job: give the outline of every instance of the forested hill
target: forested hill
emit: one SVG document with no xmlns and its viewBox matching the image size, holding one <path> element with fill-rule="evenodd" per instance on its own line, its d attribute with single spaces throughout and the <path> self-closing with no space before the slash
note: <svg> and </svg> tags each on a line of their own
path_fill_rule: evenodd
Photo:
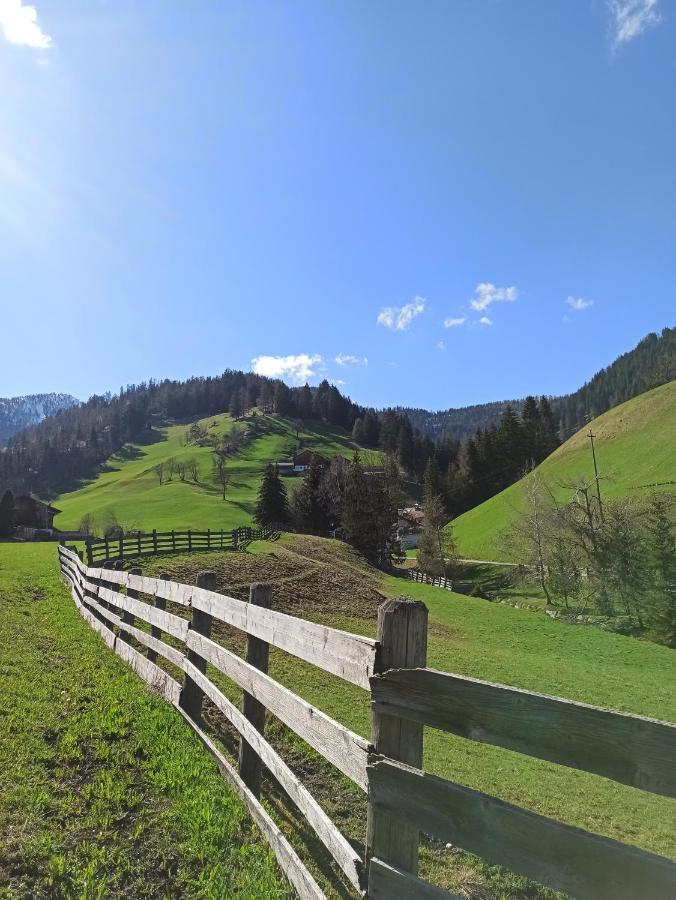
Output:
<svg viewBox="0 0 676 900">
<path fill-rule="evenodd" d="M 676 328 L 665 328 L 660 335 L 653 333 L 646 336 L 636 347 L 619 357 L 611 364 L 597 373 L 576 392 L 549 400 L 562 438 L 567 438 L 592 418 L 642 393 L 676 378 Z M 397 408 L 400 413 L 407 415 L 413 427 L 434 440 L 443 439 L 460 440 L 474 435 L 479 428 L 485 429 L 498 423 L 508 405 L 519 415 L 522 411 L 524 399 L 500 401 L 434 412 L 416 408 Z"/>
<path fill-rule="evenodd" d="M 71 395 L 62 393 L 46 393 L 7 398 L 0 398 L 0 445 L 4 444 L 10 437 L 25 428 L 36 424 L 47 417 L 52 415 L 60 410 L 77 405 L 79 401 Z"/>
</svg>

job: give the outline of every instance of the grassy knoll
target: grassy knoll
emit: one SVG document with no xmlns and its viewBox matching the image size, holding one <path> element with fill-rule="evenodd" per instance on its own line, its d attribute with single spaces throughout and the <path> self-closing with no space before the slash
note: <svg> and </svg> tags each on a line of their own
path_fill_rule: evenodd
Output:
<svg viewBox="0 0 676 900">
<path fill-rule="evenodd" d="M 658 490 L 676 491 L 676 464 L 673 459 L 676 442 L 676 380 L 634 398 L 600 416 L 591 423 L 594 434 L 599 471 L 603 479 L 602 488 L 604 497 L 637 496 L 648 486 L 659 485 Z M 457 518 L 453 525 L 459 552 L 463 556 L 490 560 L 507 558 L 501 543 L 501 536 L 517 518 L 523 506 L 522 485 L 517 483 Z M 538 472 L 561 501 L 571 494 L 567 485 L 593 479 L 594 474 L 588 435 L 589 428 L 585 427 L 569 439 L 538 467 Z"/>
<path fill-rule="evenodd" d="M 273 857 L 253 826 L 244 807 L 226 786 L 208 755 L 177 713 L 148 691 L 81 618 L 58 577 L 55 545 L 0 545 L 0 896 L 4 898 L 99 898 L 110 897 L 291 898 L 292 892 L 278 876 Z"/>
<path fill-rule="evenodd" d="M 192 583 L 199 569 L 215 570 L 220 590 L 244 598 L 251 580 L 274 581 L 275 608 L 360 633 L 374 636 L 377 605 L 382 596 L 406 595 L 424 600 L 430 610 L 429 663 L 433 667 L 672 721 L 676 721 L 676 699 L 673 693 L 676 656 L 666 648 L 588 628 L 577 627 L 512 608 L 418 584 L 372 570 L 346 545 L 316 538 L 286 535 L 280 541 L 253 543 L 247 553 L 211 554 L 159 558 L 144 563 L 145 572 L 170 572 L 174 578 Z M 425 766 L 430 771 L 574 825 L 676 858 L 676 803 L 587 774 L 426 729 Z M 446 887 L 476 898 L 549 898 L 553 894 L 460 851 L 431 844 L 423 849 L 421 867 L 423 874 Z M 358 847 L 363 840 L 365 805 L 363 797 L 304 745 L 272 720 L 270 736 L 310 785 L 332 817 Z M 369 711 L 366 693 L 273 648 L 270 671 L 280 681 L 365 737 L 369 734 Z M 240 650 L 243 645 L 241 637 L 218 625 L 217 638 Z M 279 806 L 278 813 L 291 841 L 298 843 L 293 817 Z M 221 678 L 225 690 L 236 699 L 238 693 Z M 218 716 L 212 716 L 211 725 L 219 733 Z"/>
<path fill-rule="evenodd" d="M 254 432 L 250 443 L 230 459 L 228 466 L 231 481 L 227 488 L 225 502 L 213 480 L 211 448 L 183 444 L 189 424 L 174 425 L 156 429 L 153 443 L 126 445 L 120 453 L 110 459 L 95 479 L 57 498 L 54 503 L 63 512 L 55 519 L 55 525 L 62 530 L 76 528 L 85 513 L 92 513 L 98 520 L 110 510 L 126 528 L 163 529 L 208 528 L 227 529 L 249 523 L 253 514 L 256 496 L 264 468 L 269 461 L 288 457 L 297 447 L 295 427 L 291 421 L 275 416 L 259 415 L 240 424 Z M 337 454 L 351 455 L 355 448 L 348 433 L 335 426 L 306 421 L 299 435 L 301 444 L 330 456 Z M 177 476 L 161 485 L 152 468 L 170 458 L 178 460 L 197 458 L 200 468 L 200 483 L 181 482 Z M 212 436 L 226 433 L 233 427 L 233 420 L 226 414 L 200 420 Z M 298 483 L 298 479 L 287 479 L 288 486 Z"/>
</svg>

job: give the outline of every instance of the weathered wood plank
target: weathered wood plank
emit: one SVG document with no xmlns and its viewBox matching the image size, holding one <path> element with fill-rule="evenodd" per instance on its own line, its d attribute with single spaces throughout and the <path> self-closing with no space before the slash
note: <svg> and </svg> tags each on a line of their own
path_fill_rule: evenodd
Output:
<svg viewBox="0 0 676 900">
<path fill-rule="evenodd" d="M 137 674 L 157 693 L 173 704 L 178 704 L 180 695 L 181 685 L 166 672 L 129 644 L 118 639 L 115 643 L 114 648 L 115 652 L 132 667 Z"/>
<path fill-rule="evenodd" d="M 374 857 L 370 862 L 369 868 L 368 891 L 368 900 L 426 900 L 461 900 L 457 896 L 395 867 L 389 865 Z"/>
<path fill-rule="evenodd" d="M 366 765 L 369 745 L 367 741 L 331 718 L 237 656 L 213 641 L 191 631 L 185 645 L 212 664 L 260 702 L 273 714 L 358 785 L 367 790 Z"/>
<path fill-rule="evenodd" d="M 378 609 L 378 636 L 380 647 L 377 663 L 379 672 L 395 667 L 411 667 L 424 666 L 426 662 L 428 612 L 424 603 L 403 598 L 386 600 Z M 389 864 L 415 874 L 417 873 L 419 841 L 419 829 L 405 817 L 386 816 L 372 804 L 369 796 L 367 823 L 367 858 L 374 856 Z M 391 714 L 374 711 L 372 715 L 371 737 L 375 752 L 412 766 L 421 767 L 423 756 L 423 725 Z"/>
<path fill-rule="evenodd" d="M 180 701 L 181 708 L 195 721 L 200 722 L 202 714 L 203 692 L 199 686 L 190 676 L 186 669 Z M 209 638 L 212 624 L 212 616 L 198 609 L 192 609 L 191 631 Z M 216 575 L 212 572 L 200 572 L 197 576 L 196 584 L 206 589 L 212 589 L 215 585 Z M 187 658 L 193 667 L 202 673 L 206 672 L 206 661 L 199 655 L 187 647 Z"/>
<path fill-rule="evenodd" d="M 369 677 L 373 674 L 377 642 L 371 639 L 307 621 L 272 610 L 263 609 L 242 601 L 216 593 L 194 589 L 192 596 L 192 605 L 209 613 L 214 617 L 361 687 L 369 690 Z"/>
<path fill-rule="evenodd" d="M 255 796 L 260 798 L 262 770 L 260 757 L 250 746 L 242 734 L 240 741 L 238 767 L 239 775 Z M 269 644 L 251 635 L 247 635 L 245 658 L 248 664 L 267 674 L 269 662 Z M 258 733 L 265 734 L 266 709 L 256 698 L 244 691 L 242 699 L 242 713 Z M 256 583 L 250 586 L 250 604 L 267 609 L 272 606 L 272 585 Z"/>
<path fill-rule="evenodd" d="M 561 764 L 588 771 L 645 790 L 672 797 L 676 796 L 676 725 L 465 677 L 427 669 L 391 671 L 372 679 L 373 708 L 383 713 L 399 716 L 475 740 L 496 745 Z"/>
<path fill-rule="evenodd" d="M 387 760 L 381 760 L 368 767 L 370 801 L 386 814 L 405 817 L 423 832 L 452 843 L 489 861 L 582 900 L 634 900 L 638 897 L 665 898 L 674 896 L 676 891 L 676 864 L 670 860 L 558 822 L 465 787 Z"/>
<path fill-rule="evenodd" d="M 258 800 L 251 793 L 224 755 L 203 730 L 178 707 L 177 708 L 195 731 L 202 742 L 213 756 L 222 774 L 246 804 L 254 821 L 273 849 L 280 867 L 296 890 L 300 900 L 326 900 L 325 896 L 281 831 Z"/>
<path fill-rule="evenodd" d="M 102 600 L 131 613 L 147 622 L 158 627 L 163 631 L 173 635 L 182 641 L 186 640 L 189 629 L 189 622 L 186 620 L 165 611 L 160 610 L 141 601 L 121 594 L 105 587 L 90 585 L 92 592 Z"/>
<path fill-rule="evenodd" d="M 237 708 L 210 680 L 184 658 L 183 665 L 184 669 L 209 698 L 246 740 L 253 752 L 255 752 L 286 792 L 307 820 L 355 888 L 360 889 L 361 860 L 356 852 L 310 793 L 267 741 Z"/>
<path fill-rule="evenodd" d="M 85 602 L 91 608 L 95 608 L 97 612 L 113 625 L 117 626 L 135 638 L 138 642 L 151 649 L 157 654 L 162 656 L 180 668 L 183 668 L 185 657 L 183 653 L 151 635 L 134 626 L 124 623 L 120 617 L 108 610 L 91 598 L 87 598 Z"/>
</svg>

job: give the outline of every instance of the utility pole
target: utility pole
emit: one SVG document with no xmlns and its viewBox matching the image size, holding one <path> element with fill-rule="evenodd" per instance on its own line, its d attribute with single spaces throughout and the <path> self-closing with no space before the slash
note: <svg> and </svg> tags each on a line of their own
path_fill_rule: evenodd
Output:
<svg viewBox="0 0 676 900">
<path fill-rule="evenodd" d="M 594 441 L 595 436 L 590 428 L 588 435 L 590 440 L 592 453 L 596 484 L 597 496 L 599 507 L 599 512 L 601 521 L 603 524 L 603 511 L 600 488 L 600 483 L 595 452 Z"/>
</svg>

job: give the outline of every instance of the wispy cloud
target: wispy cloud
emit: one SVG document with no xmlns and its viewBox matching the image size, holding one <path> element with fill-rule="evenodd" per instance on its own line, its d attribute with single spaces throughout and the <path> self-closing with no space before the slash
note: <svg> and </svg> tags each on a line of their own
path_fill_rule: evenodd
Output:
<svg viewBox="0 0 676 900">
<path fill-rule="evenodd" d="M 364 366 L 368 365 L 368 357 L 360 357 L 348 354 L 338 353 L 335 358 L 335 362 L 342 367 L 353 365 L 362 365 Z"/>
<path fill-rule="evenodd" d="M 297 354 L 299 355 L 277 356 L 265 355 L 259 356 L 251 360 L 252 371 L 257 374 L 273 378 L 287 379 L 296 384 L 301 385 L 310 379 L 321 374 L 323 367 L 323 360 L 320 354 Z"/>
<path fill-rule="evenodd" d="M 32 6 L 22 4 L 21 0 L 0 0 L 0 23 L 5 37 L 10 43 L 29 46 L 33 48 L 45 49 L 53 45 L 51 37 L 45 34 L 37 23 L 37 10 Z"/>
<path fill-rule="evenodd" d="M 489 326 L 493 324 L 493 321 L 487 316 L 483 316 L 478 320 L 480 325 Z"/>
<path fill-rule="evenodd" d="M 382 309 L 378 315 L 377 319 L 377 323 L 391 330 L 400 331 L 404 331 L 408 329 L 413 319 L 424 312 L 425 308 L 426 300 L 420 296 L 416 296 L 412 302 L 401 307 L 387 307 Z"/>
<path fill-rule="evenodd" d="M 346 385 L 346 381 L 342 379 L 329 379 L 330 383 L 335 386 L 337 387 L 344 386 Z"/>
<path fill-rule="evenodd" d="M 659 23 L 661 18 L 658 8 L 658 0 L 607 0 L 607 6 L 610 13 L 613 42 L 615 48 L 619 47 L 640 35 L 648 28 Z"/>
<path fill-rule="evenodd" d="M 569 296 L 566 301 L 566 303 L 572 310 L 576 311 L 580 311 L 584 310 L 593 305 L 594 301 L 585 299 L 581 297 L 575 298 L 577 297 Z"/>
<path fill-rule="evenodd" d="M 439 340 L 436 345 L 437 349 L 441 351 L 445 351 L 447 349 L 445 341 L 441 340 Z"/>
<path fill-rule="evenodd" d="M 465 324 L 466 320 L 466 316 L 462 316 L 458 317 L 447 317 L 443 323 L 445 328 L 459 327 Z"/>
<path fill-rule="evenodd" d="M 473 310 L 479 311 L 483 311 L 487 309 L 495 302 L 513 302 L 519 297 L 519 292 L 517 288 L 513 286 L 509 287 L 497 287 L 490 283 L 479 283 L 475 289 L 475 295 L 470 301 L 470 305 Z"/>
</svg>

